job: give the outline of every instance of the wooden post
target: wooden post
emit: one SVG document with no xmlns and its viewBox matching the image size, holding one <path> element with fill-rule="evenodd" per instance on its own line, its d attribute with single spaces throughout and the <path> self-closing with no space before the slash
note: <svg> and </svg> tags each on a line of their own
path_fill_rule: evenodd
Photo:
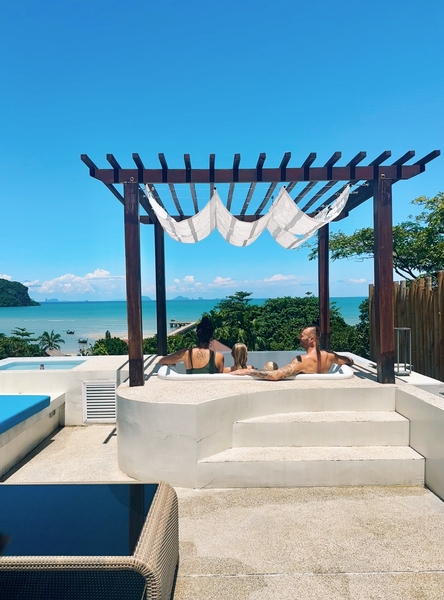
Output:
<svg viewBox="0 0 444 600">
<path fill-rule="evenodd" d="M 327 224 L 318 230 L 318 282 L 319 304 L 319 324 L 321 332 L 321 349 L 330 350 L 330 311 L 329 288 L 329 225 Z"/>
<path fill-rule="evenodd" d="M 438 330 L 439 350 L 440 372 L 440 376 L 437 378 L 442 381 L 444 380 L 444 271 L 438 271 Z"/>
<path fill-rule="evenodd" d="M 138 183 L 124 183 L 124 224 L 125 246 L 127 302 L 128 336 L 129 358 L 129 379 L 131 387 L 144 385 L 143 353 L 142 346 L 142 323 L 141 300 L 141 273 L 140 250 L 140 234 L 138 188 Z"/>
<path fill-rule="evenodd" d="M 392 227 L 392 181 L 381 176 L 373 182 L 374 216 L 374 253 L 375 319 L 374 327 L 375 331 L 377 374 L 378 383 L 395 383 L 394 368 L 395 342 L 394 337 L 393 282 L 393 250 Z"/>
<path fill-rule="evenodd" d="M 155 218 L 154 227 L 155 255 L 156 294 L 156 306 L 157 328 L 157 351 L 159 355 L 165 355 L 168 353 L 167 348 L 167 322 L 166 299 L 165 257 L 164 231 L 160 223 Z"/>
</svg>

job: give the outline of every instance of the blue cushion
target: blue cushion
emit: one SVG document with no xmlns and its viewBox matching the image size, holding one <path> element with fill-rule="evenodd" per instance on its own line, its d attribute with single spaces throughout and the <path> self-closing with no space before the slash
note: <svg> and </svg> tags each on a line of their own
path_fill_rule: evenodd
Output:
<svg viewBox="0 0 444 600">
<path fill-rule="evenodd" d="M 39 412 L 50 405 L 50 397 L 39 395 L 0 395 L 0 434 L 1 434 L 33 415 Z"/>
</svg>

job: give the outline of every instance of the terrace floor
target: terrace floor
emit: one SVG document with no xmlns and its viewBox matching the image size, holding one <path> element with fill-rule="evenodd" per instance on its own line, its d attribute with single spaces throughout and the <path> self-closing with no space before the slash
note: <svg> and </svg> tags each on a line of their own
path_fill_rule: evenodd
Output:
<svg viewBox="0 0 444 600">
<path fill-rule="evenodd" d="M 180 517 L 180 565 L 174 600 L 224 599 L 281 600 L 300 598 L 306 600 L 444 599 L 444 503 L 428 490 L 420 487 L 346 487 L 328 488 L 191 490 L 178 489 Z M 115 430 L 111 424 L 83 427 L 65 427 L 51 436 L 0 480 L 5 483 L 79 481 L 132 481 L 117 467 L 117 448 Z"/>
</svg>

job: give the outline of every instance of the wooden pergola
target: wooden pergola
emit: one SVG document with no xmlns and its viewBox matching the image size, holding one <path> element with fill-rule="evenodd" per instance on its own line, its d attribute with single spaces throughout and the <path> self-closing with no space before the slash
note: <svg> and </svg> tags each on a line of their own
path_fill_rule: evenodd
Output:
<svg viewBox="0 0 444 600">
<path fill-rule="evenodd" d="M 302 202 L 302 210 L 311 217 L 331 205 L 347 184 L 357 185 L 343 211 L 334 221 L 340 221 L 369 198 L 373 197 L 374 223 L 375 336 L 377 351 L 377 378 L 380 383 L 394 383 L 394 358 L 395 354 L 393 296 L 392 185 L 401 180 L 409 179 L 425 171 L 425 165 L 440 155 L 440 150 L 435 150 L 412 164 L 407 164 L 416 154 L 411 150 L 389 165 L 383 165 L 391 156 L 391 151 L 385 151 L 365 166 L 361 164 L 366 157 L 366 152 L 360 152 L 344 166 L 337 166 L 342 154 L 336 151 L 323 166 L 313 166 L 317 155 L 311 152 L 300 167 L 288 167 L 292 153 L 286 151 L 278 167 L 264 168 L 266 154 L 261 152 L 254 168 L 240 168 L 241 156 L 235 153 L 232 168 L 215 168 L 215 154 L 210 154 L 208 168 L 192 168 L 190 155 L 184 154 L 184 167 L 177 169 L 169 168 L 164 154 L 159 154 L 160 168 L 146 168 L 138 154 L 131 155 L 135 165 L 131 168 L 122 168 L 112 153 L 105 156 L 111 168 L 101 169 L 84 153 L 80 157 L 89 169 L 91 177 L 100 180 L 124 206 L 124 217 L 130 386 L 144 386 L 141 284 L 140 223 L 154 225 L 158 354 L 167 354 L 167 326 L 164 231 L 151 208 L 142 184 L 147 184 L 156 201 L 166 209 L 159 193 L 160 188 L 168 189 L 176 214 L 168 210 L 177 222 L 192 216 L 185 213 L 178 196 L 176 186 L 186 186 L 192 201 L 192 215 L 200 211 L 196 185 L 205 184 L 209 186 L 209 199 L 215 186 L 229 184 L 226 206 L 231 211 L 236 185 L 248 184 L 248 190 L 240 212 L 234 216 L 242 221 L 252 222 L 264 216 L 274 191 L 279 184 L 286 186 L 289 193 L 293 193 L 296 205 Z M 329 224 L 318 230 L 318 276 L 320 327 L 322 334 L 321 345 L 328 350 L 330 343 L 329 253 Z M 264 197 L 255 211 L 248 212 L 256 187 L 260 184 L 267 184 Z M 119 184 L 123 184 L 123 195 L 115 186 Z M 329 192 L 336 186 L 342 186 L 338 192 Z M 299 191 L 293 192 L 297 184 L 303 185 Z M 320 189 L 314 189 L 317 184 L 322 184 Z"/>
</svg>

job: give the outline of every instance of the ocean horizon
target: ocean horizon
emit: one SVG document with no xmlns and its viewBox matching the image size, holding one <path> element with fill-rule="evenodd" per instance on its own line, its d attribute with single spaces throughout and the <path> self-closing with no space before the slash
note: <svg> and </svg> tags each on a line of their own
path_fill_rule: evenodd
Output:
<svg viewBox="0 0 444 600">
<path fill-rule="evenodd" d="M 0 307 L 0 333 L 10 336 L 13 329 L 21 327 L 31 332 L 37 337 L 45 331 L 59 333 L 66 342 L 60 346 L 64 353 L 78 353 L 80 346 L 78 338 L 87 338 L 89 344 L 105 336 L 105 332 L 109 330 L 112 336 L 127 338 L 126 300 L 117 301 L 72 301 L 42 302 L 40 306 L 18 307 Z M 204 312 L 208 312 L 223 299 L 181 299 L 167 300 L 167 321 L 197 321 Z M 359 322 L 359 304 L 368 297 L 331 297 L 330 301 L 335 303 L 347 323 L 353 325 Z M 152 300 L 142 300 L 143 336 L 147 337 L 156 333 L 157 328 L 156 315 L 156 302 Z M 267 298 L 250 300 L 254 304 L 263 305 Z M 75 334 L 66 334 L 72 330 Z"/>
</svg>

